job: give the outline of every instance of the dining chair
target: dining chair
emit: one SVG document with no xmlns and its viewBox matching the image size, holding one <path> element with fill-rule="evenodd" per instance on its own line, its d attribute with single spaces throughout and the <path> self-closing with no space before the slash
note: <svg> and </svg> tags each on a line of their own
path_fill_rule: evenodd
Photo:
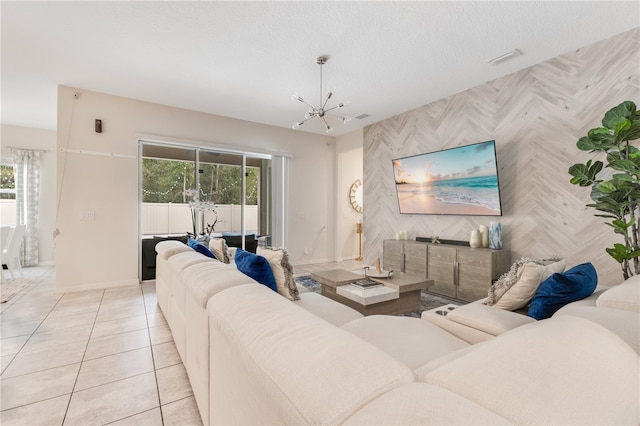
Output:
<svg viewBox="0 0 640 426">
<path fill-rule="evenodd" d="M 26 225 L 17 225 L 10 230 L 6 248 L 3 249 L 1 258 L 2 264 L 6 264 L 12 279 L 15 279 L 14 271 L 17 269 L 22 279 L 23 275 L 20 260 L 20 249 L 22 245 L 26 228 Z"/>
<path fill-rule="evenodd" d="M 5 248 L 7 248 L 12 227 L 10 226 L 1 226 L 0 229 L 0 267 L 1 281 L 5 282 L 4 269 L 1 265 L 5 265 L 7 263 L 3 260 L 6 258 L 2 254 Z"/>
</svg>

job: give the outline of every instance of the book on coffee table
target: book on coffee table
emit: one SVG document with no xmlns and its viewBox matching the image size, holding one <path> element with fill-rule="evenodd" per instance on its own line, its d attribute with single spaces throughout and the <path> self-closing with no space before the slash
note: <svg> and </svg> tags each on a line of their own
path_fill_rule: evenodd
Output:
<svg viewBox="0 0 640 426">
<path fill-rule="evenodd" d="M 384 286 L 380 283 L 372 280 L 366 279 L 362 279 L 351 283 L 351 285 L 361 289 L 366 289 L 380 287 Z"/>
</svg>

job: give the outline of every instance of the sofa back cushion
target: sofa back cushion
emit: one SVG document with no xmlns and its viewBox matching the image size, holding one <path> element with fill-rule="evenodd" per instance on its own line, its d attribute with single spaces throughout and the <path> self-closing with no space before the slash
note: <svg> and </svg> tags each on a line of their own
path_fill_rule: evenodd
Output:
<svg viewBox="0 0 640 426">
<path fill-rule="evenodd" d="M 530 317 L 540 320 L 541 319 L 550 318 L 555 312 L 568 303 L 583 299 L 591 294 L 596 288 L 598 279 L 596 271 L 591 263 L 585 263 L 576 266 L 563 273 L 555 273 L 545 280 L 539 287 L 531 302 L 528 313 Z"/>
<path fill-rule="evenodd" d="M 413 381 L 412 371 L 373 346 L 305 310 L 288 300 L 268 290 L 264 286 L 246 285 L 225 290 L 211 297 L 207 309 L 210 321 L 210 424 L 340 424 L 365 404 L 399 385 Z"/>
<path fill-rule="evenodd" d="M 596 299 L 596 306 L 600 307 L 625 310 L 633 312 L 640 312 L 640 275 L 636 275 L 631 277 L 622 283 L 607 290 Z"/>
<path fill-rule="evenodd" d="M 516 424 L 638 424 L 639 418 L 638 402 L 640 398 L 638 380 L 640 372 L 638 355 L 623 341 L 609 330 L 586 319 L 565 315 L 523 326 L 476 346 L 469 352 L 418 378 L 423 381 L 443 387 L 483 406 Z"/>
<path fill-rule="evenodd" d="M 192 249 L 187 245 L 179 241 L 170 240 L 158 242 L 155 246 L 155 249 L 157 256 L 164 260 L 166 260 L 175 254 L 183 252 L 192 251 Z"/>
<path fill-rule="evenodd" d="M 365 406 L 343 424 L 348 425 L 508 425 L 512 424 L 504 418 L 493 412 L 457 394 L 437 386 L 424 383 L 411 383 L 399 387 L 388 392 Z"/>
</svg>

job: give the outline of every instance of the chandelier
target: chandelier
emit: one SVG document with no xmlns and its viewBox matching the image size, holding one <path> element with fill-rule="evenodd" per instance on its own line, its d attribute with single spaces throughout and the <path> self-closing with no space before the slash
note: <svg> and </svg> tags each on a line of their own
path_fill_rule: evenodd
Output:
<svg viewBox="0 0 640 426">
<path fill-rule="evenodd" d="M 308 106 L 309 108 L 303 120 L 294 122 L 291 128 L 295 129 L 312 119 L 317 117 L 323 120 L 326 129 L 326 133 L 330 133 L 333 129 L 327 121 L 326 117 L 328 112 L 341 108 L 347 105 L 349 103 L 338 103 L 337 105 L 330 107 L 326 107 L 334 92 L 329 91 L 326 98 L 323 103 L 322 74 L 322 67 L 327 62 L 328 56 L 319 56 L 316 61 L 320 66 L 320 107 L 314 107 L 298 95 L 293 95 L 292 99 L 300 102 Z M 351 117 L 337 116 L 344 124 L 348 124 L 351 120 Z"/>
</svg>

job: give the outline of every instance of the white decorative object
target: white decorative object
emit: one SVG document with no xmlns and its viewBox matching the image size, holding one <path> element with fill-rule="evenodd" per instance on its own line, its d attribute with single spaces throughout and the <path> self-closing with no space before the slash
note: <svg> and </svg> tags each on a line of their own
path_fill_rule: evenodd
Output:
<svg viewBox="0 0 640 426">
<path fill-rule="evenodd" d="M 489 227 L 489 248 L 498 250 L 502 249 L 502 227 L 500 222 L 490 222 Z"/>
<path fill-rule="evenodd" d="M 476 229 L 472 230 L 470 235 L 469 244 L 471 248 L 477 248 L 481 247 L 481 238 L 480 231 Z"/>
<path fill-rule="evenodd" d="M 481 245 L 484 249 L 485 248 L 489 247 L 489 231 L 488 227 L 484 225 L 480 225 L 479 229 L 481 236 Z"/>
</svg>

